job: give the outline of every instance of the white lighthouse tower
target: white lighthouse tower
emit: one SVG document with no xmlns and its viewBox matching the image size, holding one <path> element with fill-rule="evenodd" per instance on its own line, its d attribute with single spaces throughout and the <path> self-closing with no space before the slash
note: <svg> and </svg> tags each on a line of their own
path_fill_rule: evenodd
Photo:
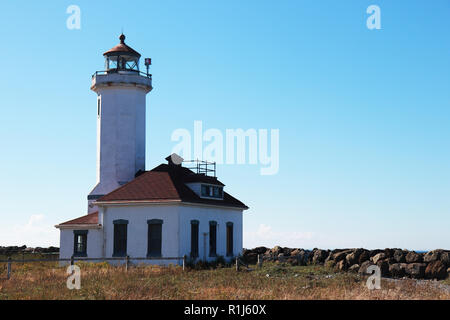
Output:
<svg viewBox="0 0 450 320">
<path fill-rule="evenodd" d="M 148 70 L 150 59 L 144 59 L 147 67 L 147 73 L 139 72 L 139 64 L 140 54 L 125 44 L 125 37 L 123 33 L 119 38 L 121 43 L 104 53 L 105 61 L 105 71 L 98 71 L 92 77 L 92 83 L 91 90 L 97 93 L 97 184 L 88 196 L 88 213 L 98 210 L 92 202 L 122 185 L 134 179 L 137 172 L 145 170 L 145 136 L 146 94 L 152 90 L 152 80 Z"/>
</svg>

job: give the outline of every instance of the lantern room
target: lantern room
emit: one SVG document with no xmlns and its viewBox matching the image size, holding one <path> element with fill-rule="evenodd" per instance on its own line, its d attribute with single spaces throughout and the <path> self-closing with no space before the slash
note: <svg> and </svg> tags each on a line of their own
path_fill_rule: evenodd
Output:
<svg viewBox="0 0 450 320">
<path fill-rule="evenodd" d="M 139 72 L 139 60 L 141 56 L 139 53 L 127 45 L 125 43 L 125 35 L 121 34 L 119 38 L 120 43 L 114 47 L 103 54 L 105 58 L 105 68 L 107 72 L 115 72 L 122 71 Z"/>
</svg>

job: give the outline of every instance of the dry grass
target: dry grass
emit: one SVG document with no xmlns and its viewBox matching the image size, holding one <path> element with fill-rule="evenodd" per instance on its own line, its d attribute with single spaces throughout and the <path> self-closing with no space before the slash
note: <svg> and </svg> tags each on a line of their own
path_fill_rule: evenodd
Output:
<svg viewBox="0 0 450 320">
<path fill-rule="evenodd" d="M 382 281 L 382 289 L 370 291 L 366 288 L 364 279 L 355 274 L 333 273 L 322 267 L 296 267 L 266 263 L 263 269 L 249 272 L 242 271 L 238 273 L 232 268 L 221 268 L 213 270 L 183 270 L 177 266 L 162 267 L 152 266 L 133 267 L 127 272 L 121 267 L 116 267 L 103 263 L 95 264 L 77 263 L 81 268 L 81 290 L 69 290 L 66 286 L 66 267 L 60 267 L 55 263 L 28 263 L 26 264 L 13 264 L 13 271 L 11 280 L 6 280 L 5 264 L 0 265 L 0 299 L 194 299 L 354 299 L 450 299 L 450 291 L 438 287 L 433 282 L 417 282 L 413 280 L 389 281 Z"/>
</svg>

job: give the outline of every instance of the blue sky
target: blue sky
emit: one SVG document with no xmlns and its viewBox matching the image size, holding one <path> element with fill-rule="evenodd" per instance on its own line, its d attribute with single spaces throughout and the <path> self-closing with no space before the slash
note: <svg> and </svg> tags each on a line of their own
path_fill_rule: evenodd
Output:
<svg viewBox="0 0 450 320">
<path fill-rule="evenodd" d="M 2 67 L 1 77 L 0 160 L 0 245 L 25 244 L 33 246 L 58 245 L 58 232 L 52 225 L 85 214 L 86 196 L 95 184 L 96 130 L 96 96 L 89 88 L 92 74 L 104 66 L 102 53 L 117 44 L 122 27 L 127 37 L 127 43 L 146 57 L 151 57 L 154 90 L 147 96 L 147 170 L 157 165 L 172 151 L 171 133 L 178 128 L 193 130 L 194 120 L 201 120 L 205 129 L 280 129 L 280 169 L 277 175 L 261 176 L 257 165 L 220 165 L 217 172 L 229 192 L 245 202 L 250 208 L 244 216 L 244 247 L 281 245 L 311 248 L 361 247 L 372 248 L 397 247 L 420 250 L 450 247 L 450 41 L 450 1 L 234 1 L 137 1 L 126 3 L 118 1 L 60 1 L 39 3 L 35 1 L 6 1 L 0 12 Z M 81 8 L 81 30 L 68 30 L 66 8 L 73 3 Z M 381 8 L 381 30 L 368 30 L 366 8 L 373 3 Z"/>
</svg>

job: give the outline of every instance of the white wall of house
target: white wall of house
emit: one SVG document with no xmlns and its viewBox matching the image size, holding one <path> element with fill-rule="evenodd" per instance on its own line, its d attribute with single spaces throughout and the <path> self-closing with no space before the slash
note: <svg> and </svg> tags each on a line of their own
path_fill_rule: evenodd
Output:
<svg viewBox="0 0 450 320">
<path fill-rule="evenodd" d="M 214 260 L 216 257 L 209 257 L 209 221 L 217 221 L 217 255 L 226 257 L 226 222 L 233 222 L 233 256 L 239 255 L 242 251 L 243 242 L 242 235 L 242 210 L 202 205 L 179 204 L 165 205 L 160 204 L 148 205 L 115 205 L 101 206 L 99 212 L 99 222 L 103 229 L 92 229 L 88 230 L 87 253 L 89 258 L 108 257 L 113 257 L 114 241 L 114 220 L 127 220 L 127 255 L 131 257 L 147 257 L 148 241 L 148 225 L 147 220 L 154 219 L 163 219 L 162 230 L 162 246 L 161 251 L 163 257 L 181 257 L 185 255 L 190 256 L 191 248 L 191 220 L 199 220 L 199 259 Z M 73 253 L 74 229 L 62 229 L 60 240 L 60 258 L 70 258 Z M 137 260 L 133 263 L 171 264 L 180 264 L 182 260 Z M 206 238 L 203 237 L 206 232 Z"/>
<path fill-rule="evenodd" d="M 114 220 L 122 219 L 128 220 L 127 235 L 127 254 L 131 257 L 147 257 L 148 233 L 148 227 L 147 220 L 154 219 L 159 219 L 163 220 L 162 229 L 162 245 L 161 252 L 163 257 L 179 257 L 178 245 L 179 241 L 178 222 L 178 218 L 179 210 L 177 205 L 129 205 L 125 206 L 111 206 L 103 207 L 102 216 L 105 240 L 105 257 L 113 257 L 114 241 Z M 151 263 L 158 264 L 178 264 L 180 261 L 151 260 Z M 135 261 L 136 263 L 147 262 L 149 261 Z"/>
<path fill-rule="evenodd" d="M 197 205 L 180 205 L 180 241 L 179 245 L 180 249 L 180 256 L 185 255 L 189 256 L 191 251 L 191 220 L 199 220 L 199 259 L 214 260 L 216 257 L 209 257 L 209 221 L 217 221 L 217 256 L 222 256 L 226 258 L 226 222 L 233 222 L 233 255 L 236 256 L 240 254 L 243 248 L 242 229 L 243 214 L 241 209 L 232 209 L 217 207 Z M 203 233 L 207 233 L 205 242 Z"/>
<path fill-rule="evenodd" d="M 215 257 L 209 257 L 209 221 L 217 221 L 217 255 L 226 257 L 226 222 L 232 222 L 234 235 L 233 240 L 233 255 L 241 254 L 243 245 L 242 232 L 242 210 L 200 205 L 175 204 L 171 205 L 145 205 L 107 206 L 102 209 L 99 217 L 104 229 L 105 243 L 105 257 L 112 257 L 114 244 L 114 220 L 122 219 L 128 220 L 127 235 L 127 254 L 131 257 L 147 257 L 147 247 L 148 227 L 147 220 L 154 219 L 163 219 L 162 230 L 162 257 L 181 257 L 185 255 L 189 256 L 191 251 L 191 220 L 199 220 L 199 259 L 215 260 Z M 157 264 L 182 263 L 178 261 L 150 260 L 152 261 L 141 261 Z M 205 245 L 204 233 L 207 233 Z"/>
<path fill-rule="evenodd" d="M 74 252 L 74 230 L 86 230 L 86 228 L 79 228 L 75 229 L 60 229 L 60 259 L 70 259 Z M 102 233 L 103 233 L 102 229 L 88 229 L 87 238 L 87 256 L 95 258 L 102 257 L 102 240 L 103 238 Z M 67 262 L 63 264 L 68 264 Z"/>
</svg>

